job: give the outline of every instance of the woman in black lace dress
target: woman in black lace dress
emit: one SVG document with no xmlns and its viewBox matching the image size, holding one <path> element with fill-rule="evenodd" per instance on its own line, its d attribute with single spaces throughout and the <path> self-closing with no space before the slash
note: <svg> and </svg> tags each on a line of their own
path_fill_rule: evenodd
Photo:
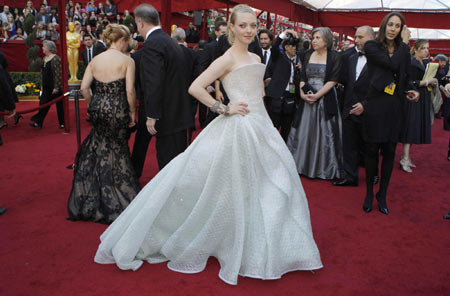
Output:
<svg viewBox="0 0 450 296">
<path fill-rule="evenodd" d="M 93 125 L 91 132 L 84 141 L 76 157 L 73 184 L 68 203 L 69 220 L 88 220 L 108 224 L 112 223 L 128 205 L 140 190 L 140 186 L 134 172 L 131 161 L 128 144 L 128 129 L 135 121 L 134 61 L 124 54 L 128 46 L 130 34 L 127 28 L 122 25 L 111 24 L 104 31 L 105 40 L 109 47 L 107 51 L 97 56 L 89 63 L 82 81 L 81 90 L 83 95 L 89 103 L 88 111 Z M 91 98 L 90 87 L 95 80 L 94 94 Z"/>
</svg>

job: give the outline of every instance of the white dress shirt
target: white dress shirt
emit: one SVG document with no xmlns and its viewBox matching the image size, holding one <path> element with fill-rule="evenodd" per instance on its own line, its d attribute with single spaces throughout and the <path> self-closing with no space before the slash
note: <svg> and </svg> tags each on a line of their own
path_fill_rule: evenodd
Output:
<svg viewBox="0 0 450 296">
<path fill-rule="evenodd" d="M 355 82 L 359 77 L 363 69 L 367 62 L 367 59 L 365 55 L 360 55 L 358 58 L 356 68 Z"/>
<path fill-rule="evenodd" d="M 292 59 L 288 56 L 286 55 L 290 61 L 291 71 L 291 73 L 290 78 L 285 90 L 289 92 L 290 90 L 290 83 L 294 83 L 294 64 L 296 64 L 296 57 L 295 55 Z"/>
<path fill-rule="evenodd" d="M 89 48 L 86 47 L 87 52 L 87 56 L 88 64 L 93 58 L 93 46 L 92 46 Z"/>
<path fill-rule="evenodd" d="M 267 66 L 270 59 L 271 54 L 271 50 L 270 48 L 266 50 L 262 49 L 263 53 L 263 57 L 265 53 L 267 54 L 265 64 Z"/>
</svg>

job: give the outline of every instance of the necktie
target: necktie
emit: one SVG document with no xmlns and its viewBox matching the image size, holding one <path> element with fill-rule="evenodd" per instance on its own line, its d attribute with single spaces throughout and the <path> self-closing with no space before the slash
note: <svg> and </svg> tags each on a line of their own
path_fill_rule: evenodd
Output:
<svg viewBox="0 0 450 296">
<path fill-rule="evenodd" d="M 364 56 L 364 53 L 360 51 L 358 51 L 358 55 L 359 57 Z"/>
<path fill-rule="evenodd" d="M 267 64 L 267 50 L 264 50 L 263 61 L 264 64 Z"/>
<path fill-rule="evenodd" d="M 88 64 L 92 59 L 92 48 L 91 48 L 89 49 L 88 50 Z"/>
</svg>

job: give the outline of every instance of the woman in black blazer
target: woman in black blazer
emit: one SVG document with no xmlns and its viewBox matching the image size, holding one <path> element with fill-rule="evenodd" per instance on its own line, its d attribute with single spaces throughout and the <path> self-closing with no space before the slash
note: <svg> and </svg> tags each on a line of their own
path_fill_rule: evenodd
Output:
<svg viewBox="0 0 450 296">
<path fill-rule="evenodd" d="M 368 213 L 372 210 L 373 192 L 373 177 L 378 173 L 377 160 L 380 150 L 383 157 L 379 190 L 376 196 L 380 212 L 385 214 L 389 213 L 386 201 L 386 195 L 393 167 L 396 147 L 403 124 L 403 102 L 405 97 L 412 101 L 418 101 L 419 93 L 415 91 L 409 77 L 409 73 L 411 60 L 408 45 L 410 33 L 405 24 L 404 18 L 400 13 L 392 12 L 385 16 L 380 26 L 376 40 L 367 41 L 364 48 L 367 59 L 368 71 L 370 79 L 368 94 L 367 105 L 364 115 L 364 128 L 366 147 L 365 165 L 366 169 L 366 181 L 367 191 L 363 207 L 364 211 Z"/>
</svg>

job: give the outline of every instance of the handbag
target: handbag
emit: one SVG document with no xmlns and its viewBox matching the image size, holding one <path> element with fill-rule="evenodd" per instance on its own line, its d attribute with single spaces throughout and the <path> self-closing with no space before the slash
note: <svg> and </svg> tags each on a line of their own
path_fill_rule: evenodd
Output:
<svg viewBox="0 0 450 296">
<path fill-rule="evenodd" d="M 303 92 L 306 94 L 310 93 L 315 94 L 317 92 L 307 81 L 302 88 Z"/>
</svg>

